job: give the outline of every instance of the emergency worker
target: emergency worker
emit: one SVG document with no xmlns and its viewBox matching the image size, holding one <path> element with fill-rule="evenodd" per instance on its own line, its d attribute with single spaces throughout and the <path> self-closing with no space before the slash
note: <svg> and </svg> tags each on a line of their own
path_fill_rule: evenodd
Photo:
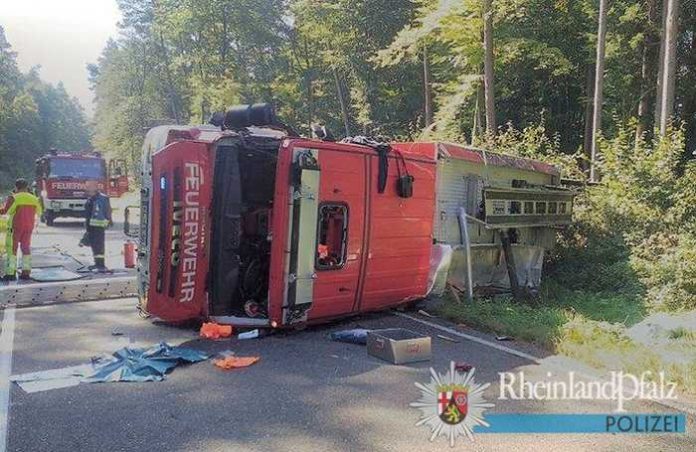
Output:
<svg viewBox="0 0 696 452">
<path fill-rule="evenodd" d="M 86 241 L 92 249 L 94 260 L 94 265 L 89 267 L 92 270 L 96 270 L 100 272 L 106 272 L 105 259 L 105 232 L 107 228 L 113 224 L 112 217 L 112 213 L 109 198 L 104 194 L 99 191 L 97 181 L 91 180 L 86 182 L 86 191 L 89 197 L 85 205 L 85 209 Z"/>
<path fill-rule="evenodd" d="M 22 270 L 19 278 L 25 280 L 30 279 L 31 267 L 31 240 L 36 221 L 36 216 L 42 214 L 42 207 L 38 198 L 29 192 L 27 180 L 20 178 L 15 181 L 15 189 L 0 209 L 0 214 L 8 214 L 6 241 L 6 259 L 3 280 L 8 281 L 16 280 L 17 264 L 17 251 L 21 248 L 22 256 Z"/>
</svg>

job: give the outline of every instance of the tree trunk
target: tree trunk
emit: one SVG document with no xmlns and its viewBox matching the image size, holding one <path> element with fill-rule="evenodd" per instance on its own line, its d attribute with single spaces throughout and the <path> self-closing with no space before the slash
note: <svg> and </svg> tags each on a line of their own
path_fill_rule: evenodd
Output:
<svg viewBox="0 0 696 452">
<path fill-rule="evenodd" d="M 424 100 L 425 126 L 427 128 L 431 126 L 433 122 L 433 106 L 430 75 L 430 65 L 427 50 L 427 45 L 423 45 L 423 78 Z"/>
<path fill-rule="evenodd" d="M 307 127 L 308 131 L 308 135 L 311 136 L 312 131 L 312 127 L 314 112 L 313 80 L 312 73 L 311 69 L 307 69 L 306 76 L 307 101 L 308 111 L 308 123 Z"/>
<path fill-rule="evenodd" d="M 344 124 L 345 135 L 346 137 L 350 136 L 349 118 L 347 108 L 343 94 L 341 84 L 339 79 L 338 72 L 334 66 L 333 71 L 337 94 L 337 98 L 338 97 Z"/>
<path fill-rule="evenodd" d="M 473 124 L 471 135 L 471 144 L 474 145 L 478 142 L 477 138 L 481 136 L 482 132 L 482 128 L 483 118 L 481 112 L 482 112 L 482 108 L 485 102 L 484 90 L 482 84 L 478 84 L 476 91 L 476 97 Z"/>
<path fill-rule="evenodd" d="M 585 101 L 584 124 L 584 141 L 583 148 L 585 157 L 589 162 L 591 156 L 592 148 L 593 115 L 593 105 L 594 83 L 595 74 L 593 65 L 588 65 L 586 74 Z M 589 167 L 584 160 L 583 167 L 583 171 L 589 170 Z"/>
<path fill-rule="evenodd" d="M 642 45 L 641 68 L 640 96 L 637 113 L 637 121 L 635 143 L 638 146 L 646 129 L 646 116 L 649 105 L 648 92 L 648 53 L 649 41 L 647 37 L 643 41 Z"/>
<path fill-rule="evenodd" d="M 170 61 L 162 31 L 159 34 L 159 41 L 161 54 L 163 61 L 169 94 L 169 97 L 171 112 L 177 124 L 181 124 L 181 120 L 179 107 L 178 96 L 175 89 L 170 67 Z"/>
<path fill-rule="evenodd" d="M 687 95 L 683 97 L 683 105 L 680 112 L 680 117 L 687 121 L 686 138 L 686 145 L 683 151 L 682 158 L 683 162 L 694 158 L 693 157 L 692 151 L 696 148 L 696 126 L 695 122 L 696 116 L 696 95 Z M 686 56 L 686 65 L 692 68 L 696 68 L 696 20 L 691 20 L 691 45 Z M 691 75 L 693 81 L 693 70 L 691 70 Z"/>
<path fill-rule="evenodd" d="M 494 62 L 493 41 L 492 32 L 493 34 L 492 21 L 492 0 L 483 0 L 483 8 L 484 30 L 483 34 L 484 48 L 484 83 L 486 111 L 486 129 L 489 134 L 495 135 L 497 127 L 496 122 L 495 102 L 494 81 Z"/>
<path fill-rule="evenodd" d="M 676 72 L 676 63 L 678 24 L 679 6 L 678 0 L 665 0 L 667 3 L 667 17 L 665 23 L 666 28 L 664 33 L 665 49 L 663 67 L 663 81 L 661 103 L 660 130 L 660 135 L 664 136 L 674 111 Z"/>
<path fill-rule="evenodd" d="M 638 121 L 636 131 L 636 147 L 638 145 L 648 127 L 648 121 L 647 117 L 648 113 L 650 96 L 649 97 L 651 82 L 650 65 L 650 49 L 655 41 L 651 33 L 647 29 L 642 43 L 641 68 L 640 97 L 637 112 L 637 117 Z M 656 0 L 648 0 L 647 5 L 647 9 L 648 23 L 646 28 L 651 29 L 656 20 Z"/>
<path fill-rule="evenodd" d="M 664 66 L 666 42 L 665 38 L 666 30 L 666 25 L 668 9 L 668 0 L 663 0 L 662 16 L 662 26 L 660 30 L 660 49 L 659 54 L 657 83 L 655 97 L 654 127 L 659 128 L 662 116 L 661 112 L 663 92 Z"/>
<path fill-rule="evenodd" d="M 606 30 L 607 0 L 600 0 L 599 9 L 599 24 L 598 28 L 594 91 L 592 144 L 591 153 L 590 180 L 594 182 L 596 179 L 597 138 L 601 130 L 601 118 L 603 99 L 603 84 L 605 56 Z"/>
</svg>

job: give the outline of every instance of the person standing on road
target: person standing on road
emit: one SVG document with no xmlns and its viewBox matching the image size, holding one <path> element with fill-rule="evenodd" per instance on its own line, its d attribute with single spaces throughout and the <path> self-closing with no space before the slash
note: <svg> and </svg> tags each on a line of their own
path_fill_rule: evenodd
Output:
<svg viewBox="0 0 696 452">
<path fill-rule="evenodd" d="M 22 270 L 19 279 L 29 280 L 31 271 L 31 240 L 36 221 L 36 216 L 42 214 L 42 208 L 39 199 L 28 191 L 28 183 L 24 178 L 18 178 L 15 183 L 15 189 L 0 209 L 0 214 L 8 214 L 6 241 L 6 259 L 3 280 L 8 281 L 16 280 L 17 264 L 17 251 L 21 248 L 22 256 Z"/>
<path fill-rule="evenodd" d="M 112 217 L 112 213 L 109 198 L 104 194 L 100 192 L 96 181 L 91 180 L 86 182 L 86 190 L 89 197 L 85 205 L 86 231 L 87 241 L 92 250 L 94 259 L 94 265 L 88 268 L 95 269 L 100 272 L 108 271 L 105 265 L 105 230 L 113 224 Z"/>
</svg>

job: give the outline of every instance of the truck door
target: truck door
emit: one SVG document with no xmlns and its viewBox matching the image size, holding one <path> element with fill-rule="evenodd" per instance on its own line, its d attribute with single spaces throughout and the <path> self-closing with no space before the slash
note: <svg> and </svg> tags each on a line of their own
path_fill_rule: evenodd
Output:
<svg viewBox="0 0 696 452">
<path fill-rule="evenodd" d="M 363 250 L 363 240 L 365 221 L 365 213 L 366 171 L 367 157 L 362 153 L 322 148 L 319 152 L 319 164 L 321 168 L 320 195 L 318 206 L 317 226 L 317 242 L 314 266 L 316 277 L 314 281 L 314 300 L 309 319 L 316 319 L 343 315 L 351 312 L 355 304 L 360 279 Z"/>
<path fill-rule="evenodd" d="M 164 320 L 174 322 L 200 317 L 205 314 L 206 292 L 206 277 L 208 269 L 207 245 L 209 229 L 209 214 L 211 202 L 211 184 L 212 180 L 209 150 L 205 143 L 182 141 L 171 144 L 152 156 L 152 193 L 149 211 L 148 234 L 151 239 L 149 245 L 150 256 L 147 295 L 141 302 L 145 312 Z"/>
<path fill-rule="evenodd" d="M 365 192 L 367 160 L 364 154 L 343 150 L 338 146 L 330 144 L 317 145 L 313 143 L 311 149 L 300 146 L 292 148 L 292 172 L 291 203 L 289 214 L 289 260 L 285 303 L 283 307 L 283 323 L 288 324 L 342 315 L 351 312 L 355 304 L 361 272 L 365 209 Z"/>
<path fill-rule="evenodd" d="M 128 187 L 127 166 L 125 160 L 121 159 L 111 159 L 108 164 L 108 178 L 107 185 L 108 195 L 111 197 L 119 197 L 128 191 Z"/>
<path fill-rule="evenodd" d="M 368 184 L 368 196 L 370 209 L 369 226 L 366 236 L 364 277 L 359 304 L 359 310 L 365 311 L 382 309 L 407 300 L 420 298 L 426 295 L 430 264 L 435 196 L 435 166 L 433 161 L 406 160 L 407 169 L 414 178 L 413 195 L 408 198 L 400 198 L 396 191 L 398 174 L 396 158 L 390 156 L 388 176 L 385 193 L 378 193 L 376 183 Z M 374 181 L 379 171 L 377 157 L 372 155 L 370 164 L 371 170 L 368 177 Z"/>
</svg>

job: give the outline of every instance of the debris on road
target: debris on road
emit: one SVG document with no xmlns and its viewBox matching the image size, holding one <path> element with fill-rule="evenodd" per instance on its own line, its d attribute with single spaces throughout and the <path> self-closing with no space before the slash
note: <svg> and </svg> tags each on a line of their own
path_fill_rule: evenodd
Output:
<svg viewBox="0 0 696 452">
<path fill-rule="evenodd" d="M 71 387 L 79 385 L 84 376 L 90 373 L 94 370 L 91 364 L 83 364 L 81 365 L 43 371 L 34 372 L 18 375 L 12 375 L 9 380 L 15 382 L 25 393 L 32 393 L 45 391 L 53 389 L 57 389 Z"/>
<path fill-rule="evenodd" d="M 209 359 L 208 355 L 198 350 L 177 346 L 173 347 L 162 341 L 161 343 L 149 348 L 137 348 L 125 347 L 115 352 L 109 357 L 98 359 L 94 366 L 94 372 L 86 377 L 81 381 L 90 383 L 103 382 L 137 382 L 160 381 L 164 380 L 166 374 L 181 364 L 199 362 Z"/>
<path fill-rule="evenodd" d="M 252 339 L 260 337 L 260 331 L 259 329 L 255 329 L 250 331 L 238 334 L 237 338 L 241 340 L 250 339 Z"/>
<path fill-rule="evenodd" d="M 255 356 L 247 357 L 227 356 L 226 358 L 213 360 L 213 364 L 219 368 L 224 370 L 228 370 L 247 367 L 252 365 L 259 361 L 261 357 Z"/>
<path fill-rule="evenodd" d="M 363 345 L 367 345 L 367 337 L 369 330 L 360 328 L 357 329 L 345 330 L 330 333 L 329 338 L 334 341 Z"/>
<path fill-rule="evenodd" d="M 222 325 L 215 323 L 211 322 L 209 323 L 203 323 L 200 330 L 200 336 L 209 339 L 216 339 L 227 338 L 231 336 L 233 332 L 233 329 L 231 325 Z"/>
<path fill-rule="evenodd" d="M 431 318 L 435 318 L 437 317 L 423 310 L 418 310 L 418 314 Z"/>
<path fill-rule="evenodd" d="M 76 386 L 82 383 L 113 382 L 133 382 L 162 381 L 167 373 L 180 364 L 198 362 L 208 359 L 208 355 L 199 351 L 183 347 L 173 347 L 163 342 L 155 346 L 146 349 L 123 347 L 112 354 L 93 358 L 91 363 L 18 375 L 11 376 L 10 380 L 15 382 L 27 393 L 31 393 Z"/>
<path fill-rule="evenodd" d="M 368 332 L 367 339 L 367 350 L 368 354 L 395 364 L 403 364 L 421 361 L 426 361 L 431 359 L 431 337 L 411 330 L 400 328 L 388 328 L 390 329 L 373 330 Z"/>
<path fill-rule="evenodd" d="M 436 336 L 441 339 L 446 341 L 455 343 L 459 343 L 459 340 L 443 335 L 439 334 Z"/>
<path fill-rule="evenodd" d="M 38 267 L 34 268 L 31 275 L 31 279 L 36 282 L 57 282 L 77 280 L 85 277 L 86 276 L 74 272 L 62 266 L 49 266 L 45 267 Z"/>
<path fill-rule="evenodd" d="M 501 335 L 502 336 L 497 336 L 494 338 L 498 341 L 511 341 L 515 340 L 513 338 L 509 336 Z"/>
<path fill-rule="evenodd" d="M 463 373 L 469 372 L 473 367 L 472 365 L 464 362 L 456 362 L 455 365 L 455 371 Z"/>
</svg>

